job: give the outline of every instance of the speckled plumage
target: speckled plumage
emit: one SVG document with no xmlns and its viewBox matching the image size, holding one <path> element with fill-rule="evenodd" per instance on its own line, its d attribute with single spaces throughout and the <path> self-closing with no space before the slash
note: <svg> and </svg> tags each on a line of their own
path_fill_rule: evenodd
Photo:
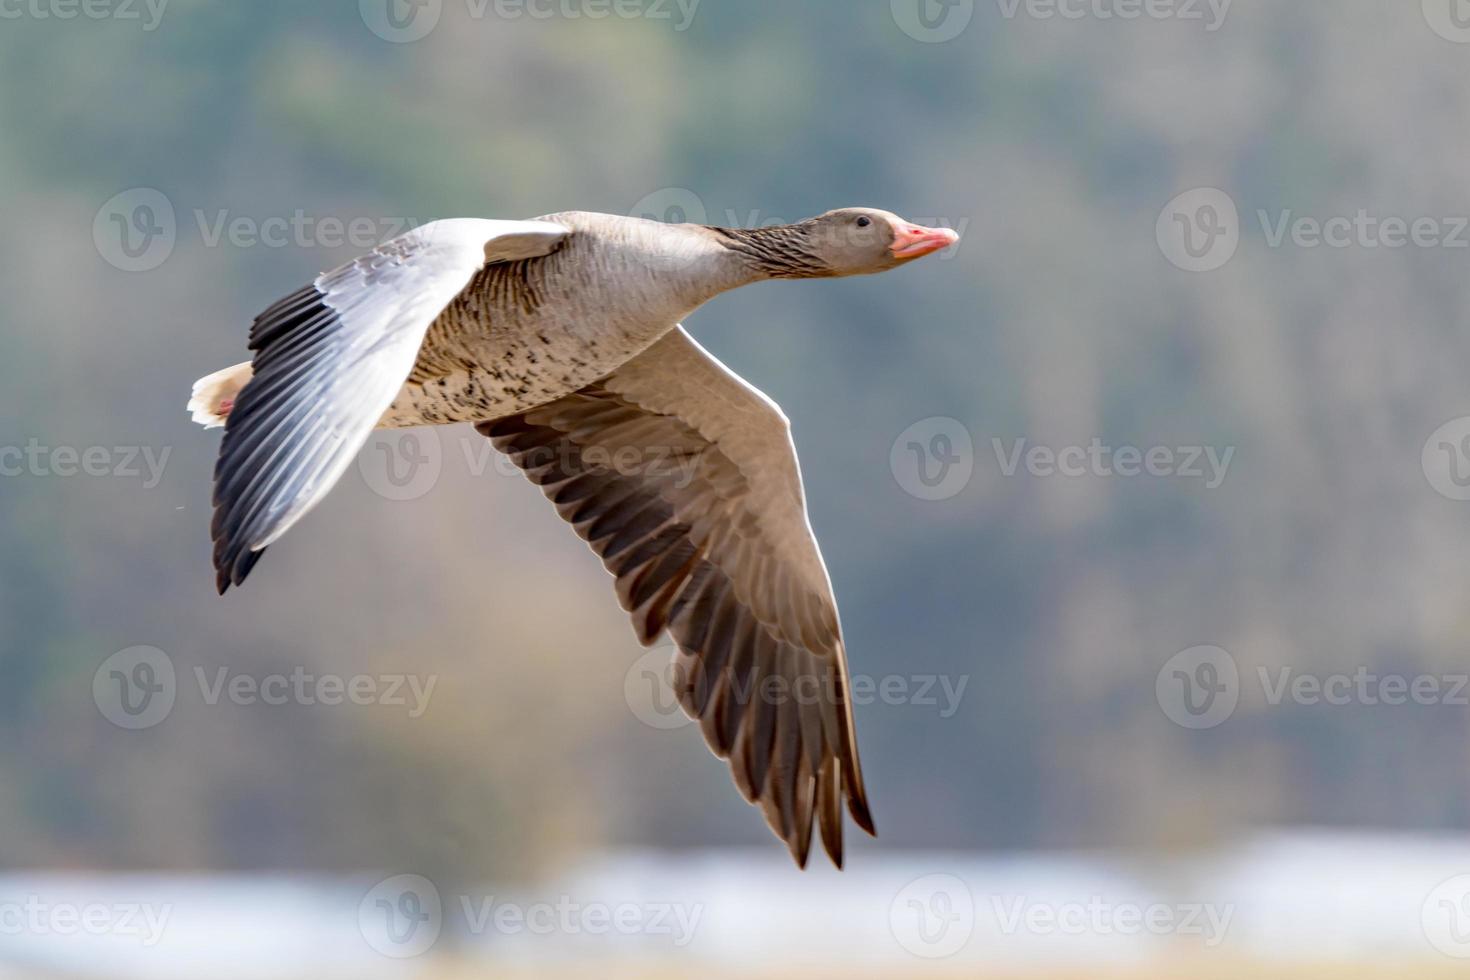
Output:
<svg viewBox="0 0 1470 980">
<path fill-rule="evenodd" d="M 572 232 L 555 252 L 542 257 L 486 266 L 431 324 L 410 377 L 381 422 L 382 428 L 489 420 L 529 409 L 584 387 L 640 353 L 713 295 L 761 276 L 758 265 L 728 248 L 720 235 L 699 226 L 673 226 L 639 219 L 568 211 L 537 219 L 567 226 Z"/>
</svg>

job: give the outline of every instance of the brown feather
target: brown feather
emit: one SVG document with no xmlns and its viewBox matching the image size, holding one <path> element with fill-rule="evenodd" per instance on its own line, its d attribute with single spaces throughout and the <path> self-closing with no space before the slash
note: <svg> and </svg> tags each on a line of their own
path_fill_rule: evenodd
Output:
<svg viewBox="0 0 1470 980">
<path fill-rule="evenodd" d="M 855 823 L 872 833 L 872 820 L 860 777 L 841 639 L 828 583 L 807 524 L 785 421 L 712 362 L 678 332 L 601 382 L 530 412 L 478 426 L 536 482 L 615 576 L 615 591 L 645 645 L 667 628 L 680 650 L 675 660 L 675 692 L 716 756 L 728 759 L 735 785 L 747 800 L 760 806 L 767 822 L 802 867 L 808 859 L 815 823 L 827 854 L 840 867 L 844 853 L 841 812 L 844 798 Z M 637 389 L 637 399 L 697 398 L 713 393 L 724 412 L 746 411 L 745 427 L 713 438 L 679 410 L 653 411 L 623 389 Z M 646 365 L 653 375 L 643 379 L 634 369 Z M 747 458 L 752 451 L 776 456 Z"/>
</svg>

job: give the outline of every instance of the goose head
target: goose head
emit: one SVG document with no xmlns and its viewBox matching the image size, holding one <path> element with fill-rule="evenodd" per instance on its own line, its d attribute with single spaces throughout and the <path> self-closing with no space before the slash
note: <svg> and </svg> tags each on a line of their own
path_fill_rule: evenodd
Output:
<svg viewBox="0 0 1470 980">
<path fill-rule="evenodd" d="M 831 211 L 795 224 L 749 229 L 713 228 L 725 249 L 738 256 L 755 278 L 822 278 L 867 275 L 887 271 L 955 244 L 960 236 L 949 228 L 929 228 L 909 222 L 890 212 L 868 208 L 848 208 Z"/>
<path fill-rule="evenodd" d="M 932 228 L 914 224 L 888 211 L 866 208 L 847 208 L 832 211 L 809 220 L 807 233 L 814 253 L 827 267 L 833 277 L 874 274 L 889 270 L 954 245 L 960 236 L 949 228 Z"/>
</svg>

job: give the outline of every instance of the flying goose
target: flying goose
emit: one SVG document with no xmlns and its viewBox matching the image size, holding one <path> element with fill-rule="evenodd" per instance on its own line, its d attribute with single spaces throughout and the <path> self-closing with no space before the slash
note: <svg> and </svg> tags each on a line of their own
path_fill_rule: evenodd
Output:
<svg viewBox="0 0 1470 980">
<path fill-rule="evenodd" d="M 700 347 L 681 326 L 682 319 L 721 292 L 762 280 L 839 277 L 883 272 L 956 243 L 955 231 L 914 225 L 884 210 L 845 208 L 794 224 L 751 230 L 663 222 L 570 211 L 527 221 L 447 219 L 420 226 L 290 294 L 256 317 L 248 340 L 253 359 L 198 380 L 188 407 L 197 422 L 225 428 L 214 477 L 213 555 L 219 593 L 243 582 L 264 552 L 329 492 L 374 429 L 470 422 L 534 481 L 614 575 L 616 594 L 645 646 L 667 629 L 677 645 L 676 686 L 683 709 L 700 722 L 709 747 L 730 765 L 734 781 L 804 868 L 816 818 L 826 852 L 838 868 L 843 862 L 842 804 L 863 831 L 875 833 L 860 771 L 845 655 L 831 584 L 808 522 L 790 425 L 778 406 Z"/>
</svg>

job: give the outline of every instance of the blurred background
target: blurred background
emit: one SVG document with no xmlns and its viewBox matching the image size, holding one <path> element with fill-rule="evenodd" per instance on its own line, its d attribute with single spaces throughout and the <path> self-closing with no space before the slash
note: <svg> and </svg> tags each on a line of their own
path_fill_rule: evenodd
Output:
<svg viewBox="0 0 1470 980">
<path fill-rule="evenodd" d="M 1462 976 L 1470 953 L 1470 395 L 1470 183 L 1470 3 L 1356 0 L 412 0 L 0 0 L 0 790 L 0 977 L 77 977 L 844 976 Z M 215 597 L 209 560 L 210 476 L 218 441 L 183 412 L 193 379 L 242 359 L 251 316 L 309 278 L 412 226 L 444 216 L 526 217 L 574 208 L 753 228 L 848 205 L 874 205 L 964 234 L 949 253 L 882 278 L 758 286 L 720 299 L 688 322 L 698 340 L 780 404 L 793 421 L 812 517 L 842 608 L 878 841 L 850 839 L 849 870 L 798 873 L 659 686 L 669 647 L 639 648 L 598 562 L 535 491 L 467 427 L 384 435 L 240 590 Z"/>
</svg>

